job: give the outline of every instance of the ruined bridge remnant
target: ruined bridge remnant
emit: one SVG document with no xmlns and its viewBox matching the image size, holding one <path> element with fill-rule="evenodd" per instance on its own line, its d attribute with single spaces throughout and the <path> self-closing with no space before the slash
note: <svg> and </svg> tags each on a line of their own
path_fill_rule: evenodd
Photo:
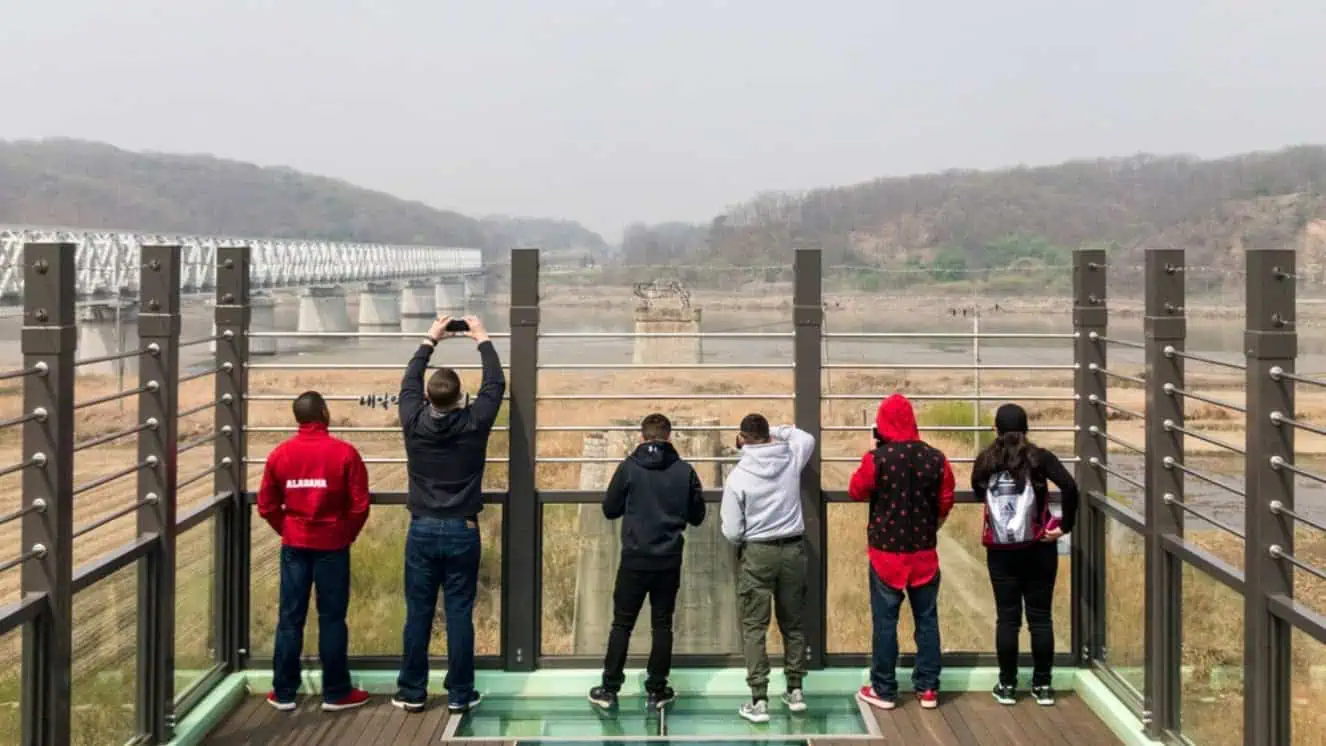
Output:
<svg viewBox="0 0 1326 746">
<path fill-rule="evenodd" d="M 679 281 L 655 281 L 648 283 L 635 283 L 634 295 L 641 299 L 634 312 L 635 329 L 633 360 L 634 364 L 703 362 L 702 339 L 700 335 L 701 310 L 691 305 L 689 292 Z M 687 336 L 647 336 L 652 334 L 674 334 Z"/>
</svg>

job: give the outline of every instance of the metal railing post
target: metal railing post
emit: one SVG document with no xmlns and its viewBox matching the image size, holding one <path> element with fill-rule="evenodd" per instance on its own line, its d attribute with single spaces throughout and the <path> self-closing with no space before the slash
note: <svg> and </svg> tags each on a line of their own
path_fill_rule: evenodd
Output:
<svg viewBox="0 0 1326 746">
<path fill-rule="evenodd" d="M 1101 339 L 1107 335 L 1107 271 L 1105 250 L 1099 249 L 1079 249 L 1074 252 L 1073 276 L 1074 300 L 1075 402 L 1074 406 L 1076 454 L 1079 458 L 1074 471 L 1081 495 L 1078 518 L 1071 542 L 1072 652 L 1079 666 L 1086 666 L 1092 659 L 1106 659 L 1106 516 L 1093 506 L 1091 494 L 1107 495 L 1106 473 L 1091 465 L 1092 458 L 1102 465 L 1108 464 L 1107 421 L 1105 409 L 1094 402 L 1107 401 L 1106 377 L 1099 371 L 1107 369 L 1106 345 Z"/>
<path fill-rule="evenodd" d="M 540 266 L 539 249 L 513 249 L 511 255 L 509 429 L 508 497 L 503 512 L 501 647 L 505 670 L 532 671 L 536 667 L 541 641 L 541 541 L 543 529 L 537 491 L 536 456 Z"/>
<path fill-rule="evenodd" d="M 1182 560 L 1164 548 L 1163 537 L 1183 535 L 1183 513 L 1178 504 L 1184 500 L 1183 472 L 1184 448 L 1182 433 L 1177 429 L 1184 427 L 1184 400 L 1175 390 L 1184 388 L 1184 360 L 1174 352 L 1182 352 L 1186 333 L 1184 298 L 1183 249 L 1148 249 L 1145 258 L 1145 334 L 1146 384 L 1145 467 L 1146 500 L 1145 587 L 1146 608 L 1145 659 L 1146 700 L 1144 718 L 1151 737 L 1179 729 L 1181 646 Z"/>
<path fill-rule="evenodd" d="M 213 605 L 218 625 L 215 631 L 220 659 L 231 672 L 244 668 L 249 652 L 250 546 L 250 511 L 245 493 L 247 468 L 244 462 L 246 447 L 245 425 L 247 410 L 248 373 L 244 363 L 248 361 L 250 312 L 250 248 L 246 246 L 217 247 L 216 305 L 215 310 L 217 373 L 215 377 L 215 426 L 218 436 L 214 443 L 214 464 L 224 465 L 215 472 L 214 487 L 216 495 L 230 494 L 228 505 L 218 511 L 215 525 L 216 571 Z"/>
<path fill-rule="evenodd" d="M 808 668 L 823 669 L 827 644 L 827 504 L 823 496 L 821 473 L 822 379 L 823 338 L 822 257 L 818 249 L 797 249 L 794 261 L 794 349 L 795 425 L 815 438 L 814 454 L 801 474 L 802 506 L 809 567 L 806 601 L 807 608 L 805 633 L 808 645 Z"/>
<path fill-rule="evenodd" d="M 23 460 L 37 465 L 22 471 L 22 494 L 25 507 L 42 500 L 44 507 L 22 517 L 22 547 L 39 554 L 21 566 L 22 594 L 46 594 L 46 610 L 38 622 L 27 626 L 24 634 L 22 665 L 22 725 L 24 746 L 65 746 L 71 742 L 73 462 L 74 428 L 74 364 L 77 339 L 75 305 L 75 245 L 68 243 L 27 243 L 23 250 L 24 292 L 24 318 L 21 338 L 24 366 L 45 371 L 24 381 L 24 412 L 45 414 L 22 425 Z"/>
<path fill-rule="evenodd" d="M 1280 424 L 1275 413 L 1294 419 L 1294 382 L 1279 374 L 1293 373 L 1297 354 L 1296 315 L 1296 252 L 1291 249 L 1249 249 L 1246 253 L 1247 270 L 1246 363 L 1246 487 L 1245 516 L 1244 743 L 1253 746 L 1286 746 L 1290 743 L 1291 671 L 1291 625 L 1268 610 L 1269 595 L 1294 596 L 1293 564 L 1277 558 L 1276 550 L 1293 555 L 1295 522 L 1271 507 L 1295 510 L 1293 473 L 1277 465 L 1294 462 L 1294 427 Z"/>
<path fill-rule="evenodd" d="M 167 743 L 173 734 L 176 567 L 176 501 L 181 252 L 180 246 L 142 246 L 141 253 L 139 343 L 148 353 L 140 357 L 138 409 L 139 425 L 151 425 L 138 434 L 138 455 L 140 462 L 156 461 L 154 466 L 138 471 L 138 499 L 145 504 L 136 514 L 139 537 L 157 536 L 156 548 L 138 563 L 138 714 L 140 731 L 148 735 L 151 743 Z"/>
</svg>

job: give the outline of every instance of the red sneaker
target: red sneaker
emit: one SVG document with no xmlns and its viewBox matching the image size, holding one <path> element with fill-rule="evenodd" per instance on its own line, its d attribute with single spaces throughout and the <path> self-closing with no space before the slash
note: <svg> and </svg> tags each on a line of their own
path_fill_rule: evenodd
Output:
<svg viewBox="0 0 1326 746">
<path fill-rule="evenodd" d="M 359 707 L 367 703 L 371 697 L 367 692 L 353 687 L 348 694 L 338 700 L 330 701 L 324 700 L 321 706 L 321 710 L 330 712 L 347 710 Z"/>
<path fill-rule="evenodd" d="M 871 685 L 867 685 L 860 688 L 856 694 L 857 700 L 878 709 L 885 710 L 893 710 L 896 706 L 896 701 L 893 699 L 887 699 L 878 694 Z"/>
<path fill-rule="evenodd" d="M 296 710 L 296 703 L 294 700 L 286 701 L 282 701 L 278 699 L 274 691 L 270 691 L 266 698 L 266 702 L 276 710 L 286 712 Z"/>
<path fill-rule="evenodd" d="M 917 693 L 918 699 L 922 708 L 927 709 L 934 709 L 938 707 L 939 700 L 937 691 L 933 690 L 926 690 Z"/>
</svg>

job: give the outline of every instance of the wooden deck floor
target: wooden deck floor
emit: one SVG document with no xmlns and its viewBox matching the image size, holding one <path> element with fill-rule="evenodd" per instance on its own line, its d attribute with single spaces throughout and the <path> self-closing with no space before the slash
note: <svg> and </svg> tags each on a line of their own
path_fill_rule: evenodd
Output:
<svg viewBox="0 0 1326 746">
<path fill-rule="evenodd" d="M 812 746 L 878 746 L 902 744 L 909 746 L 1023 746 L 1028 743 L 1046 746 L 1120 746 L 1120 742 L 1081 701 L 1071 694 L 1060 694 L 1056 707 L 1041 707 L 1026 698 L 1011 708 L 996 704 L 984 691 L 944 695 L 937 711 L 923 711 L 914 700 L 907 699 L 892 713 L 876 713 L 882 739 L 812 739 Z M 435 744 L 442 739 L 448 715 L 444 700 L 433 700 L 423 713 L 408 714 L 391 707 L 388 697 L 379 696 L 363 708 L 343 713 L 321 713 L 318 698 L 301 699 L 298 710 L 287 713 L 275 711 L 259 697 L 248 697 L 204 742 L 209 746 L 373 746 Z M 514 741 L 468 741 L 464 743 L 480 746 L 516 746 Z"/>
</svg>

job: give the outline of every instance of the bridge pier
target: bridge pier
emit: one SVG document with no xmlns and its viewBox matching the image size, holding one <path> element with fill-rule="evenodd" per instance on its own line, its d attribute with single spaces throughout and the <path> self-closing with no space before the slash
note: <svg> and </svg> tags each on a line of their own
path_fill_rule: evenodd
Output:
<svg viewBox="0 0 1326 746">
<path fill-rule="evenodd" d="M 400 326 L 402 316 L 397 287 L 392 283 L 370 283 L 359 294 L 358 323 L 361 330 L 394 330 Z"/>
<path fill-rule="evenodd" d="M 633 364 L 660 363 L 703 363 L 702 339 L 698 337 L 659 337 L 655 338 L 636 336 L 634 340 L 633 353 Z M 638 306 L 634 313 L 636 334 L 667 333 L 699 333 L 701 328 L 701 309 L 688 307 L 672 307 Z"/>
<path fill-rule="evenodd" d="M 462 277 L 454 276 L 445 276 L 438 279 L 435 286 L 435 305 L 439 312 L 444 313 L 448 311 L 457 312 L 464 311 L 466 304 L 466 286 L 465 281 Z"/>
<path fill-rule="evenodd" d="M 483 274 L 465 275 L 464 282 L 464 291 L 467 302 L 471 303 L 482 302 L 486 297 L 488 293 L 487 277 Z"/>
<path fill-rule="evenodd" d="M 424 318 L 435 319 L 437 314 L 435 303 L 435 293 L 432 282 L 427 280 L 409 280 L 404 283 L 400 292 L 399 314 L 402 319 L 409 318 Z"/>
<path fill-rule="evenodd" d="M 338 333 L 349 332 L 353 330 L 348 314 L 345 288 L 338 286 L 312 286 L 301 290 L 297 327 L 298 332 L 327 332 Z"/>
<path fill-rule="evenodd" d="M 120 305 L 118 328 L 114 303 L 98 304 L 81 307 L 78 318 L 77 359 L 82 360 L 110 355 L 137 349 L 139 342 L 137 331 L 137 307 Z M 122 369 L 127 376 L 137 371 L 137 358 L 131 357 L 120 360 L 114 360 L 79 366 L 78 373 L 85 375 L 115 376 Z"/>
<path fill-rule="evenodd" d="M 710 515 L 700 527 L 688 528 L 685 535 L 682 582 L 678 595 L 674 623 L 674 644 L 677 653 L 721 654 L 738 652 L 741 646 L 740 625 L 735 590 L 736 569 L 734 549 L 722 535 L 717 515 Z M 621 522 L 604 520 L 600 505 L 581 505 L 578 519 L 579 553 L 577 558 L 572 653 L 578 655 L 601 655 L 612 623 L 612 592 L 621 549 Z M 610 431 L 586 435 L 582 449 L 585 458 L 621 458 L 634 449 L 640 440 L 636 431 Z M 690 430 L 673 433 L 673 443 L 682 456 L 712 458 L 723 453 L 718 430 Z M 617 465 L 600 462 L 581 464 L 580 490 L 603 491 Z M 721 471 L 717 462 L 707 461 L 693 464 L 703 484 L 711 489 L 721 486 Z M 640 651 L 648 650 L 648 601 L 633 634 L 631 648 Z M 674 418 L 674 425 L 717 427 L 718 419 Z M 618 420 L 613 425 L 638 425 L 636 421 Z"/>
</svg>

